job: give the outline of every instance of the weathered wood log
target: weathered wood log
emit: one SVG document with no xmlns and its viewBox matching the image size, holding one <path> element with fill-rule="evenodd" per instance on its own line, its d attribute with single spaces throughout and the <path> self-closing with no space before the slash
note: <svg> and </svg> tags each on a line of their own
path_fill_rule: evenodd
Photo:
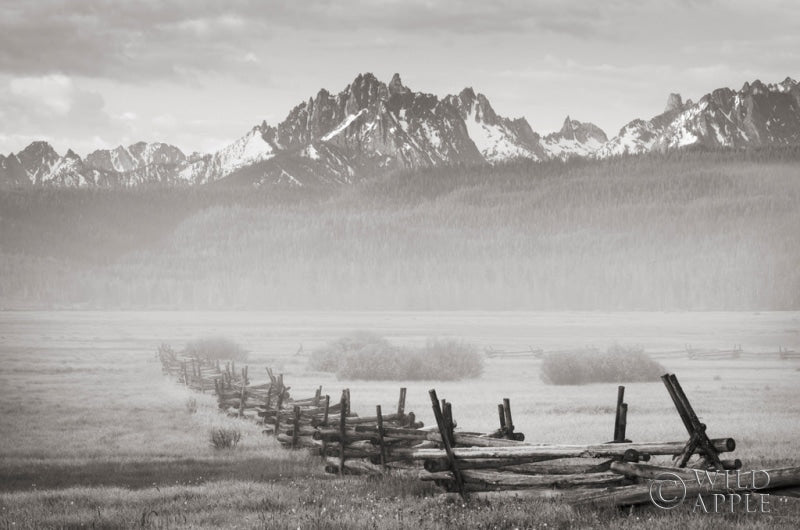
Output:
<svg viewBox="0 0 800 530">
<path fill-rule="evenodd" d="M 340 443 L 344 440 L 347 443 L 358 441 L 371 441 L 373 435 L 366 433 L 360 433 L 347 429 L 345 431 L 344 438 L 342 437 L 342 433 L 337 429 L 324 428 L 326 429 L 317 429 L 312 435 L 314 439 L 327 442 L 325 443 Z"/>
<path fill-rule="evenodd" d="M 346 418 L 346 422 L 348 425 L 367 424 L 377 425 L 378 417 L 376 416 L 361 417 L 357 416 L 351 416 Z M 383 423 L 396 422 L 402 422 L 404 416 L 396 414 L 383 415 Z"/>
<path fill-rule="evenodd" d="M 508 490 L 502 491 L 477 491 L 468 493 L 471 499 L 495 501 L 514 500 L 552 500 L 562 498 L 566 492 L 580 491 L 581 489 L 577 488 L 573 490 L 539 489 Z M 447 493 L 442 495 L 443 498 L 453 501 L 460 501 L 462 497 L 457 493 Z M 583 488 L 587 491 L 593 491 L 589 488 Z"/>
<path fill-rule="evenodd" d="M 525 437 L 524 433 L 515 432 L 510 434 L 510 438 L 507 438 L 507 434 L 505 430 L 501 428 L 493 432 L 484 434 L 480 434 L 480 436 L 490 438 L 500 438 L 510 439 L 516 441 L 524 441 Z M 502 405 L 497 405 L 501 408 L 502 408 Z"/>
<path fill-rule="evenodd" d="M 552 488 L 565 489 L 579 487 L 598 487 L 627 484 L 631 481 L 625 477 L 612 473 L 602 473 L 563 475 L 528 475 L 478 470 L 463 470 L 462 475 L 465 484 L 476 486 L 468 489 L 472 491 L 479 491 L 492 488 L 513 489 L 544 488 Z M 454 480 L 453 474 L 449 471 L 436 473 L 419 477 L 425 481 Z"/>
<path fill-rule="evenodd" d="M 314 428 L 306 426 L 301 425 L 297 430 L 298 436 L 307 436 L 312 437 L 315 439 L 320 439 L 315 436 L 318 431 Z M 293 426 L 288 428 L 284 431 L 286 435 L 293 436 L 295 432 L 295 428 Z"/>
<path fill-rule="evenodd" d="M 311 437 L 305 436 L 300 436 L 296 438 L 289 435 L 283 433 L 279 433 L 276 437 L 277 441 L 284 445 L 288 447 L 292 447 L 296 448 L 300 447 L 307 448 L 316 448 L 317 444 Z"/>
<path fill-rule="evenodd" d="M 353 458 L 360 459 L 364 459 L 376 465 L 375 462 L 380 462 L 380 453 L 374 447 L 370 449 L 352 448 L 349 446 L 345 446 L 344 451 L 344 455 L 345 459 L 349 459 Z M 338 445 L 327 445 L 323 448 L 318 445 L 314 445 L 319 448 L 319 454 L 323 456 L 342 456 L 342 447 Z M 313 440 L 315 444 L 319 444 L 318 440 Z"/>
<path fill-rule="evenodd" d="M 456 447 L 460 446 L 465 447 L 517 447 L 527 445 L 522 442 L 511 439 L 502 439 L 458 433 L 454 433 L 454 440 Z M 431 433 L 426 439 L 436 442 L 441 442 L 441 436 L 437 433 Z"/>
<path fill-rule="evenodd" d="M 686 446 L 685 442 L 652 442 L 648 443 L 581 445 L 525 445 L 502 447 L 475 447 L 453 448 L 454 456 L 460 459 L 485 458 L 500 458 L 534 456 L 567 458 L 572 457 L 623 457 L 628 450 L 633 450 L 642 454 L 657 455 L 673 455 L 680 454 Z M 446 458 L 446 454 L 443 450 L 429 449 L 415 450 L 409 457 L 415 459 L 437 459 Z M 715 449 L 720 452 L 726 452 L 735 450 L 735 441 L 729 438 L 711 440 Z"/>
<path fill-rule="evenodd" d="M 659 489 L 659 496 L 664 499 L 674 499 L 683 497 L 692 498 L 719 493 L 723 494 L 750 491 L 765 493 L 800 486 L 800 467 L 785 468 L 744 472 L 738 471 L 731 473 L 732 480 L 724 480 L 726 473 L 720 471 L 718 480 L 709 480 L 704 471 L 700 470 L 695 471 L 701 479 L 687 480 L 677 484 L 662 483 Z M 629 486 L 612 487 L 592 492 L 586 492 L 564 498 L 570 503 L 580 505 L 624 506 L 651 503 L 651 484 L 637 484 Z M 710 471 L 711 477 L 715 472 Z"/>
<path fill-rule="evenodd" d="M 383 473 L 382 468 L 362 460 L 349 460 L 345 462 L 343 467 L 340 468 L 340 463 L 338 459 L 327 459 L 325 466 L 325 473 L 336 474 L 340 472 L 345 475 L 379 475 Z"/>
<path fill-rule="evenodd" d="M 610 461 L 583 458 L 579 459 L 572 459 L 545 457 L 518 457 L 503 459 L 467 459 L 458 461 L 462 469 L 492 469 L 512 473 L 549 475 L 554 474 L 571 474 L 592 473 L 604 471 L 609 471 Z M 446 459 L 424 460 L 424 469 L 430 472 L 448 471 L 448 463 Z"/>
<path fill-rule="evenodd" d="M 626 476 L 652 480 L 662 478 L 667 474 L 685 477 L 691 480 L 695 480 L 698 472 L 705 477 L 705 470 L 689 468 L 679 468 L 671 466 L 661 466 L 646 464 L 640 464 L 628 462 L 614 462 L 610 464 L 610 471 Z M 737 470 L 741 468 L 742 464 L 738 458 L 734 460 L 724 460 L 723 464 L 729 466 L 727 470 Z M 709 471 L 709 473 L 714 473 L 714 471 Z"/>
<path fill-rule="evenodd" d="M 464 433 L 454 432 L 455 444 L 463 446 L 494 447 L 501 447 L 526 445 L 514 440 L 491 438 L 481 434 Z M 426 440 L 441 443 L 442 439 L 438 432 L 427 430 L 385 427 L 384 430 L 386 439 Z M 354 429 L 358 432 L 367 432 L 377 434 L 377 427 L 370 425 L 356 425 Z M 522 433 L 514 433 L 519 435 Z"/>
</svg>

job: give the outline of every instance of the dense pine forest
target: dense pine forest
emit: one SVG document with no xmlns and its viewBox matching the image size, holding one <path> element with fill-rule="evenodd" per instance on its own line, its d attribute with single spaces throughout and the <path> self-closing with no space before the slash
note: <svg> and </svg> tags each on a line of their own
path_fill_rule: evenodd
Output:
<svg viewBox="0 0 800 530">
<path fill-rule="evenodd" d="M 292 187 L 283 185 L 246 188 L 216 185 L 188 188 L 3 190 L 0 199 L 0 308 L 219 309 L 452 309 L 745 310 L 800 309 L 800 148 L 737 151 L 689 151 L 597 161 L 522 162 L 493 166 L 451 167 L 395 174 L 349 186 Z"/>
</svg>

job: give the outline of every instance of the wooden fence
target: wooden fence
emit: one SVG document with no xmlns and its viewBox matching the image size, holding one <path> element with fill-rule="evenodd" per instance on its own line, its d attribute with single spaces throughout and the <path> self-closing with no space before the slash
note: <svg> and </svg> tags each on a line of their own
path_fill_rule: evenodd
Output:
<svg viewBox="0 0 800 530">
<path fill-rule="evenodd" d="M 188 387 L 201 392 L 214 391 L 222 412 L 255 421 L 287 448 L 308 450 L 314 458 L 319 458 L 326 472 L 351 475 L 392 473 L 408 475 L 437 484 L 445 494 L 469 498 L 558 498 L 573 504 L 632 505 L 648 503 L 650 483 L 662 473 L 670 472 L 686 481 L 688 488 L 707 496 L 717 492 L 697 481 L 692 469 L 727 471 L 741 469 L 741 460 L 723 457 L 736 449 L 736 442 L 730 437 L 710 438 L 674 374 L 666 374 L 661 378 L 687 432 L 688 439 L 672 441 L 634 442 L 626 438 L 629 405 L 624 400 L 625 387 L 618 387 L 612 440 L 593 444 L 534 444 L 515 428 L 508 398 L 497 405 L 499 428 L 487 433 L 456 430 L 452 403 L 439 398 L 435 390 L 428 392 L 437 425 L 426 428 L 411 412 L 405 412 L 406 389 L 401 387 L 396 411 L 386 414 L 378 404 L 374 416 L 360 417 L 350 410 L 350 390 L 345 388 L 336 404 L 318 387 L 313 397 L 293 399 L 282 377 L 267 369 L 268 383 L 251 386 L 246 365 L 238 373 L 233 362 L 220 363 L 180 355 L 165 345 L 158 352 L 164 372 Z M 768 470 L 777 480 L 758 493 L 796 495 L 800 484 L 800 468 Z M 744 487 L 724 492 L 748 490 Z"/>
</svg>

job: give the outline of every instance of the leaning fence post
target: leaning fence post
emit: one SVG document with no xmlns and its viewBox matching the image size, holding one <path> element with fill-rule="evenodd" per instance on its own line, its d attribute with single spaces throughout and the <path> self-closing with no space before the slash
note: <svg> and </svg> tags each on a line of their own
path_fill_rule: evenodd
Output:
<svg viewBox="0 0 800 530">
<path fill-rule="evenodd" d="M 505 411 L 502 403 L 497 405 L 499 420 L 500 428 L 500 432 L 502 435 L 506 435 L 506 430 Z"/>
<path fill-rule="evenodd" d="M 450 469 L 454 476 L 458 490 L 461 496 L 466 499 L 466 492 L 464 486 L 463 479 L 456 461 L 452 446 L 452 441 L 449 437 L 441 407 L 435 391 L 433 388 L 429 393 L 431 400 L 434 414 L 449 464 Z"/>
<path fill-rule="evenodd" d="M 700 422 L 696 414 L 675 375 L 667 373 L 661 377 L 690 436 L 678 463 L 678 467 L 685 467 L 694 452 L 700 448 L 704 454 L 703 459 L 718 470 L 726 469 L 719 458 L 719 453 L 708 438 L 706 431 L 706 425 Z"/>
</svg>

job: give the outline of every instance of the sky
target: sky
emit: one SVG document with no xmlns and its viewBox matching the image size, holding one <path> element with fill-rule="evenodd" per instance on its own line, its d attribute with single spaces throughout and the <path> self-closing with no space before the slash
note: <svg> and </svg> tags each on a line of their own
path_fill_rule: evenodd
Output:
<svg viewBox="0 0 800 530">
<path fill-rule="evenodd" d="M 498 114 L 510 117 L 525 116 L 536 132 L 558 131 L 566 115 L 596 124 L 612 136 L 630 119 L 651 117 L 661 112 L 671 91 L 695 100 L 719 86 L 739 89 L 745 81 L 776 82 L 800 76 L 800 3 L 793 0 L 607 0 L 603 1 L 537 0 L 468 1 L 464 0 L 301 0 L 284 2 L 247 0 L 167 0 L 128 2 L 105 0 L 0 0 L 0 153 L 16 152 L 35 140 L 49 140 L 60 154 L 71 148 L 82 156 L 96 149 L 144 141 L 162 141 L 176 145 L 186 152 L 211 152 L 238 138 L 261 121 L 276 125 L 298 104 L 323 88 L 339 93 L 360 73 L 371 72 L 387 83 L 396 71 L 410 89 L 445 96 L 470 86 L 487 96 Z"/>
</svg>

